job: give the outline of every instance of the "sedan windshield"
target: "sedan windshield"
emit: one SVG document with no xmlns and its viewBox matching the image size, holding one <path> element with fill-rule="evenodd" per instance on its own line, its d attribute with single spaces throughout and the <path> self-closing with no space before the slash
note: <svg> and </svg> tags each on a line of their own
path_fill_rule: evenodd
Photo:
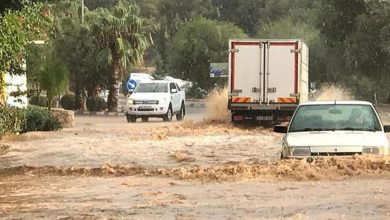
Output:
<svg viewBox="0 0 390 220">
<path fill-rule="evenodd" d="M 142 83 L 138 85 L 135 90 L 134 93 L 166 93 L 168 92 L 168 88 L 167 83 Z"/>
<path fill-rule="evenodd" d="M 328 104 L 330 105 L 306 105 L 299 107 L 294 117 L 291 122 L 289 132 L 314 131 L 332 131 L 337 130 L 381 131 L 381 128 L 379 120 L 373 108 L 369 105 L 354 105 L 350 104 L 340 105 Z"/>
</svg>

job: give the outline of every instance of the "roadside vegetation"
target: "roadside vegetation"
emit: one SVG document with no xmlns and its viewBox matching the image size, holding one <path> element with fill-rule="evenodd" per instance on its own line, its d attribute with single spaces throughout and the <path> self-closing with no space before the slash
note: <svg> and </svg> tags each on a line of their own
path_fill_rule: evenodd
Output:
<svg viewBox="0 0 390 220">
<path fill-rule="evenodd" d="M 0 3 L 0 28 L 3 33 L 0 37 L 0 71 L 2 76 L 7 72 L 14 74 L 27 73 L 31 91 L 28 95 L 39 97 L 43 91 L 49 100 L 44 102 L 50 108 L 53 97 L 66 94 L 74 95 L 74 105 L 67 105 L 75 109 L 83 109 L 83 99 L 95 100 L 101 90 L 108 90 L 107 109 L 116 112 L 117 104 L 118 83 L 132 71 L 138 71 L 153 67 L 155 76 L 170 75 L 194 82 L 194 89 L 188 93 L 193 97 L 201 97 L 215 87 L 224 87 L 227 79 L 209 79 L 208 66 L 213 62 L 226 62 L 228 53 L 228 38 L 301 38 L 310 46 L 310 80 L 318 84 L 334 84 L 347 88 L 355 98 L 383 103 L 390 101 L 387 88 L 390 81 L 389 69 L 390 65 L 390 25 L 390 3 L 386 1 L 372 0 L 368 1 L 362 0 L 329 1 L 321 0 L 148 0 L 86 0 L 83 8 L 80 1 L 66 0 L 5 0 Z M 43 45 L 34 44 L 35 39 L 45 41 Z M 22 68 L 26 59 L 27 69 Z M 48 52 L 51 59 L 45 58 Z"/>
<path fill-rule="evenodd" d="M 0 137 L 4 135 L 11 134 L 18 134 L 33 131 L 53 131 L 57 130 L 61 128 L 60 124 L 58 120 L 48 109 L 39 106 L 30 105 L 26 109 L 13 107 L 4 107 L 0 108 Z"/>
</svg>

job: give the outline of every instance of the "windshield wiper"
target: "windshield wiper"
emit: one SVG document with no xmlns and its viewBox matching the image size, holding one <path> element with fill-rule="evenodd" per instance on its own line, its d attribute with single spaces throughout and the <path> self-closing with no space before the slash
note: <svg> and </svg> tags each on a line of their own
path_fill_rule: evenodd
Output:
<svg viewBox="0 0 390 220">
<path fill-rule="evenodd" d="M 324 131 L 324 129 L 318 128 L 303 128 L 305 129 L 300 129 L 289 131 L 292 132 L 297 132 L 312 131 Z"/>
<path fill-rule="evenodd" d="M 357 128 L 349 127 L 344 127 L 346 128 L 341 128 L 338 130 L 347 130 L 354 131 L 359 130 Z"/>
<path fill-rule="evenodd" d="M 356 128 L 350 127 L 347 127 L 339 129 L 340 130 L 357 131 L 367 131 L 376 132 L 376 130 L 372 128 Z"/>
</svg>

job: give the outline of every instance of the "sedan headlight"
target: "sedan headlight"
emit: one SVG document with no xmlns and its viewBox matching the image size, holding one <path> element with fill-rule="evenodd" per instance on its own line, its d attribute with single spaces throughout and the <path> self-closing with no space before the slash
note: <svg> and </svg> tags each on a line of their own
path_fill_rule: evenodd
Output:
<svg viewBox="0 0 390 220">
<path fill-rule="evenodd" d="M 283 150 L 281 151 L 283 152 L 282 154 L 286 157 L 306 157 L 311 156 L 311 152 L 310 147 L 302 146 L 292 147 L 294 146 L 288 146 L 287 142 L 284 140 L 283 139 L 282 146 Z"/>
<path fill-rule="evenodd" d="M 128 99 L 127 102 L 128 105 L 133 105 L 134 104 L 134 100 L 130 99 Z"/>
<path fill-rule="evenodd" d="M 368 147 L 363 147 L 362 153 L 365 154 L 373 154 L 380 155 L 384 153 L 384 149 L 383 147 L 371 146 L 366 146 Z"/>
<path fill-rule="evenodd" d="M 292 147 L 291 150 L 291 155 L 294 156 L 311 156 L 311 154 L 310 147 Z"/>
</svg>

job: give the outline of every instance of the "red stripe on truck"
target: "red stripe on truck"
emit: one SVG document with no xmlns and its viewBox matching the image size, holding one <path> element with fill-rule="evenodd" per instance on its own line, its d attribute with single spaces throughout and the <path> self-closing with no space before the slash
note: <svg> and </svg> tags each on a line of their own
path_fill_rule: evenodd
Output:
<svg viewBox="0 0 390 220">
<path fill-rule="evenodd" d="M 249 46 L 258 45 L 262 42 L 231 42 L 231 49 L 234 51 L 231 54 L 231 91 L 232 93 L 234 89 L 235 73 L 235 51 L 234 53 L 235 47 L 236 45 L 241 46 Z"/>
<path fill-rule="evenodd" d="M 298 94 L 298 48 L 299 50 L 298 45 L 298 41 L 295 45 L 295 80 L 294 93 L 297 94 Z"/>
<path fill-rule="evenodd" d="M 235 52 L 232 52 L 231 55 L 231 92 L 235 91 L 234 90 L 235 70 Z M 235 44 L 233 41 L 231 44 L 231 49 L 234 50 L 235 48 Z"/>
<path fill-rule="evenodd" d="M 294 67 L 294 93 L 297 94 L 298 92 L 298 51 L 299 47 L 298 42 L 271 42 L 270 45 L 273 46 L 294 46 L 295 51 L 295 55 L 294 60 L 295 58 Z"/>
</svg>

